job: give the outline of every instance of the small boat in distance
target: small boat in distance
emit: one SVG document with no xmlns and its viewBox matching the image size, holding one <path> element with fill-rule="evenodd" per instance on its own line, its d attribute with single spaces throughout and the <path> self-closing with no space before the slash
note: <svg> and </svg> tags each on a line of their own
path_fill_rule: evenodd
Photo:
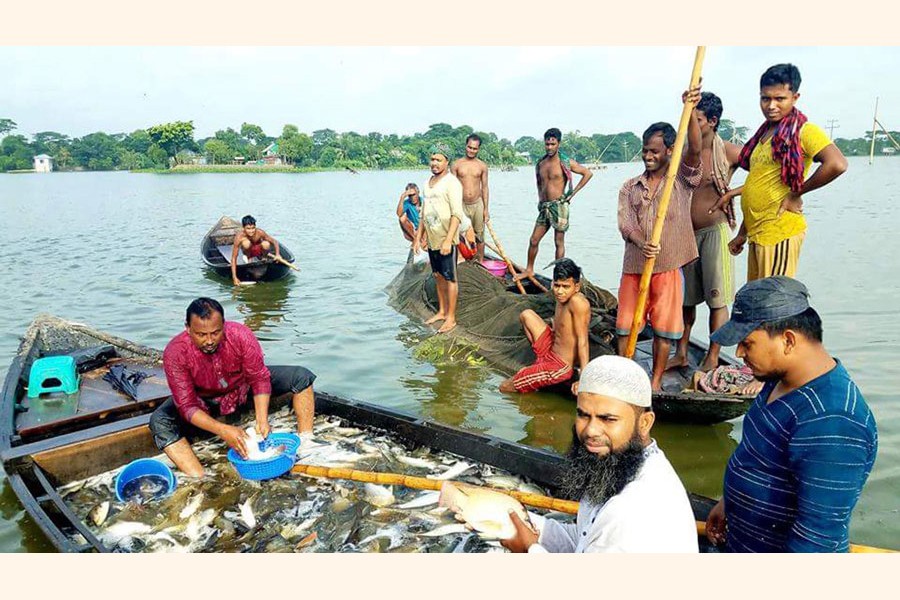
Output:
<svg viewBox="0 0 900 600">
<path fill-rule="evenodd" d="M 204 237 L 201 246 L 201 256 L 204 264 L 212 269 L 221 276 L 231 279 L 231 260 L 234 238 L 241 229 L 240 222 L 228 216 L 222 216 Z M 289 272 L 291 267 L 267 257 L 262 260 L 247 262 L 243 253 L 238 252 L 237 277 L 242 281 L 273 281 L 285 277 Z M 289 263 L 294 263 L 295 259 L 293 253 L 284 244 L 279 241 L 281 257 Z"/>
</svg>

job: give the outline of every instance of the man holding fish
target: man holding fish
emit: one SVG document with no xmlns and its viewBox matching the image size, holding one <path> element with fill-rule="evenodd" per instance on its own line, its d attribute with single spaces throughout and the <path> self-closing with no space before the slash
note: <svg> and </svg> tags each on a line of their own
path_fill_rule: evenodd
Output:
<svg viewBox="0 0 900 600">
<path fill-rule="evenodd" d="M 580 379 L 572 446 L 568 454 L 562 489 L 569 496 L 581 499 L 576 524 L 565 524 L 530 513 L 527 517 L 536 528 L 522 520 L 518 511 L 510 511 L 510 518 L 516 530 L 515 536 L 500 542 L 512 552 L 698 552 L 696 526 L 687 493 L 673 468 L 649 433 L 655 420 L 651 405 L 651 387 L 649 378 L 640 366 L 627 358 L 615 356 L 601 356 L 589 362 Z"/>
<path fill-rule="evenodd" d="M 244 430 L 229 422 L 247 409 L 252 396 L 257 434 L 264 439 L 269 434 L 268 411 L 270 396 L 292 392 L 292 404 L 297 417 L 297 429 L 303 439 L 311 435 L 314 412 L 313 373 L 301 366 L 266 366 L 260 344 L 250 329 L 241 323 L 224 321 L 224 308 L 214 299 L 201 297 L 191 302 L 186 311 L 185 330 L 170 341 L 163 354 L 164 369 L 172 396 L 154 411 L 149 424 L 156 445 L 188 476 L 202 477 L 204 470 L 186 437 L 204 430 L 219 437 L 243 457 L 247 458 L 250 439 Z M 218 416 L 226 417 L 226 422 L 219 421 Z"/>
</svg>

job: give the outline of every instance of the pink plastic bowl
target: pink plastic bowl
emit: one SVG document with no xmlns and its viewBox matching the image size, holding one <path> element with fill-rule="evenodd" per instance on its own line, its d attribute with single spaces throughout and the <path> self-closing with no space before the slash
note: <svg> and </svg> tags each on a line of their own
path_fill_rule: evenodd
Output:
<svg viewBox="0 0 900 600">
<path fill-rule="evenodd" d="M 481 264 L 493 275 L 497 277 L 504 277 L 507 270 L 507 267 L 505 262 L 488 259 L 484 259 Z"/>
</svg>

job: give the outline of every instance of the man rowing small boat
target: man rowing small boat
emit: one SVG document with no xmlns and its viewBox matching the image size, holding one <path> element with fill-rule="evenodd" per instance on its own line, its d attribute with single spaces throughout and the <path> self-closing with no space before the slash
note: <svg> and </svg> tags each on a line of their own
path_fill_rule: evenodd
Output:
<svg viewBox="0 0 900 600">
<path fill-rule="evenodd" d="M 255 218 L 249 215 L 242 217 L 242 229 L 235 235 L 231 259 L 231 272 L 234 285 L 239 286 L 241 282 L 237 275 L 237 264 L 239 250 L 244 256 L 247 263 L 253 260 L 258 260 L 267 255 L 274 248 L 275 261 L 280 261 L 281 257 L 279 244 L 277 240 L 269 235 L 263 230 L 257 227 Z"/>
</svg>

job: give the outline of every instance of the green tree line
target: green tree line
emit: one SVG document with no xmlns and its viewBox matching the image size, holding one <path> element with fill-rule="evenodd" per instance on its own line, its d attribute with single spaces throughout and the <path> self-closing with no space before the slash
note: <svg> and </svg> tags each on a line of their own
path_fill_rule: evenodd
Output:
<svg viewBox="0 0 900 600">
<path fill-rule="evenodd" d="M 178 121 L 136 130 L 128 134 L 97 132 L 74 138 L 51 130 L 27 136 L 17 131 L 17 124 L 9 118 L 0 118 L 0 171 L 32 169 L 34 155 L 45 154 L 53 157 L 57 170 L 120 170 L 165 169 L 201 161 L 214 165 L 259 160 L 267 147 L 274 143 L 283 161 L 296 167 L 333 169 L 347 168 L 364 169 L 420 168 L 428 164 L 431 146 L 439 141 L 448 144 L 456 156 L 463 156 L 466 136 L 476 132 L 482 139 L 481 159 L 494 166 L 532 164 L 545 153 L 541 132 L 534 136 L 522 136 L 514 141 L 464 125 L 456 127 L 446 123 L 431 124 L 426 131 L 409 135 L 345 132 L 323 129 L 306 134 L 293 124 L 285 125 L 278 137 L 268 135 L 260 126 L 245 122 L 237 129 L 229 127 L 215 132 L 211 137 L 195 139 L 193 121 Z M 641 139 L 633 132 L 584 134 L 564 131 L 561 148 L 570 156 L 581 163 L 624 162 L 636 159 L 641 148 Z M 869 152 L 871 133 L 858 139 L 838 139 L 834 141 L 846 155 L 863 155 Z M 748 129 L 723 118 L 718 131 L 724 139 L 740 143 L 747 138 Z M 876 135 L 876 152 L 893 145 L 885 134 Z M 895 140 L 900 140 L 900 132 L 890 132 Z"/>
</svg>

